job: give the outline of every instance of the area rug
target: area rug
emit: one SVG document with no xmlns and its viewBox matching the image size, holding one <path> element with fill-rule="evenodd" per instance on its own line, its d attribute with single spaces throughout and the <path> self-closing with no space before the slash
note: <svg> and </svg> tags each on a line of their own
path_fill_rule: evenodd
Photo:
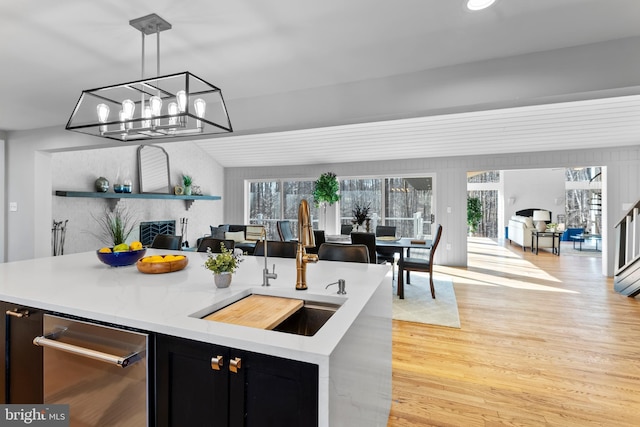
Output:
<svg viewBox="0 0 640 427">
<path fill-rule="evenodd" d="M 397 298 L 397 290 L 395 280 L 394 284 L 393 319 L 457 328 L 461 328 L 456 299 L 452 279 L 446 276 L 434 276 L 434 283 L 436 298 L 432 299 L 429 287 L 428 274 L 411 272 L 411 284 L 404 284 L 405 299 Z"/>
</svg>

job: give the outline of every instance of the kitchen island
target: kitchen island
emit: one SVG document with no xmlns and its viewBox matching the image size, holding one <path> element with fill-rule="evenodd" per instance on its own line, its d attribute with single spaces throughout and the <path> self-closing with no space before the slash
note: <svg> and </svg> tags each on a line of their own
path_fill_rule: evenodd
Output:
<svg viewBox="0 0 640 427">
<path fill-rule="evenodd" d="M 261 286 L 264 261 L 261 257 L 245 256 L 228 289 L 216 289 L 211 272 L 203 267 L 206 253 L 186 253 L 190 263 L 184 270 L 165 274 L 141 274 L 135 266 L 113 268 L 100 263 L 94 252 L 0 264 L 0 300 L 52 312 L 202 343 L 208 343 L 315 365 L 318 373 L 317 408 L 318 426 L 386 425 L 391 401 L 391 312 L 392 292 L 388 266 L 323 261 L 307 266 L 307 291 L 295 291 L 296 274 L 295 259 L 269 258 L 269 266 L 276 266 L 277 279 L 271 279 L 269 288 Z M 336 304 L 341 306 L 313 337 L 203 320 L 203 317 L 249 294 L 269 295 Z M 344 278 L 347 295 L 337 295 L 337 285 L 326 286 Z M 148 250 L 146 255 L 172 253 L 159 250 Z"/>
</svg>

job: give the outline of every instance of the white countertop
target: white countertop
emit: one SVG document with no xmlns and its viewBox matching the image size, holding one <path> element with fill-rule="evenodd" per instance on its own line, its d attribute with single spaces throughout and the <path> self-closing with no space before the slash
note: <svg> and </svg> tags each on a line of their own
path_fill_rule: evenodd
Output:
<svg viewBox="0 0 640 427">
<path fill-rule="evenodd" d="M 391 295 L 390 278 L 384 279 L 390 267 L 383 265 L 334 262 L 324 261 L 307 265 L 307 291 L 295 290 L 296 273 L 295 259 L 269 258 L 269 268 L 276 264 L 277 279 L 270 279 L 271 287 L 261 287 L 264 262 L 262 257 L 245 256 L 228 289 L 216 289 L 212 273 L 203 267 L 206 253 L 184 252 L 189 259 L 189 265 L 182 271 L 164 274 L 142 274 L 135 266 L 111 267 L 101 263 L 94 252 L 83 253 L 0 264 L 0 300 L 119 325 L 298 360 L 317 363 L 329 356 L 379 286 L 389 286 L 389 299 Z M 250 293 L 273 295 L 318 301 L 337 302 L 343 305 L 313 337 L 309 337 L 203 320 L 198 317 L 206 315 Z M 347 295 L 337 295 L 337 284 L 325 289 L 326 285 L 345 278 Z M 148 249 L 146 255 L 177 252 Z"/>
</svg>

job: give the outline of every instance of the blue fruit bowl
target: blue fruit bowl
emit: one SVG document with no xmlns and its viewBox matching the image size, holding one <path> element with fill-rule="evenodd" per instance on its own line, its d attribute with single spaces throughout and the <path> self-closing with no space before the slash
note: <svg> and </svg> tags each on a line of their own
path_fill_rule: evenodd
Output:
<svg viewBox="0 0 640 427">
<path fill-rule="evenodd" d="M 103 253 L 96 251 L 98 257 L 101 262 L 110 266 L 115 267 L 128 266 L 134 264 L 146 254 L 146 249 L 142 248 L 144 249 L 129 251 L 107 253 Z"/>
</svg>

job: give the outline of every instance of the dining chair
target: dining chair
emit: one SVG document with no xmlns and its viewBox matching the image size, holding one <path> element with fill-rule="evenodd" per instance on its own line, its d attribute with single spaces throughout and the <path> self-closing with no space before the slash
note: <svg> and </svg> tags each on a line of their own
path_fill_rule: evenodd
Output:
<svg viewBox="0 0 640 427">
<path fill-rule="evenodd" d="M 341 235 L 349 235 L 353 230 L 353 225 L 351 224 L 341 224 Z"/>
<path fill-rule="evenodd" d="M 281 241 L 267 241 L 267 256 L 269 257 L 292 258 L 296 258 L 297 246 L 297 241 L 289 241 L 285 242 Z M 264 256 L 264 241 L 260 241 L 256 243 L 256 246 L 253 252 L 253 256 Z"/>
<path fill-rule="evenodd" d="M 291 230 L 291 225 L 289 220 L 282 220 L 276 222 L 278 233 L 281 241 L 290 241 L 295 240 L 293 234 Z"/>
<path fill-rule="evenodd" d="M 377 263 L 376 248 L 376 237 L 374 233 L 356 232 L 352 232 L 350 235 L 352 244 L 362 244 L 366 246 L 368 250 L 370 263 Z"/>
<path fill-rule="evenodd" d="M 404 294 L 404 272 L 407 271 L 407 283 L 410 283 L 408 271 L 429 272 L 429 281 L 432 298 L 435 299 L 435 291 L 433 281 L 433 261 L 437 247 L 441 237 L 442 231 L 442 226 L 438 224 L 432 240 L 432 245 L 428 252 L 428 258 L 414 257 L 407 257 L 401 258 L 399 262 L 398 283 L 398 295 L 402 298 Z"/>
<path fill-rule="evenodd" d="M 199 244 L 198 243 L 197 252 L 207 252 L 207 248 L 210 248 L 212 253 L 221 253 L 221 242 L 227 250 L 233 251 L 235 247 L 235 241 L 228 239 L 222 239 L 210 237 L 203 237 Z"/>
<path fill-rule="evenodd" d="M 151 244 L 150 248 L 160 249 L 181 250 L 182 242 L 182 236 L 177 235 L 161 234 L 157 234 Z"/>
<path fill-rule="evenodd" d="M 318 250 L 318 260 L 339 261 L 365 263 L 369 263 L 369 251 L 366 245 L 354 244 L 349 245 L 337 243 L 323 243 Z"/>
<path fill-rule="evenodd" d="M 324 243 L 326 242 L 325 230 L 315 230 L 314 228 L 313 233 L 314 233 L 315 247 L 310 248 L 306 248 L 306 252 L 312 254 L 317 254 L 320 246 Z"/>
<path fill-rule="evenodd" d="M 392 279 L 395 279 L 395 269 L 397 249 L 391 248 L 381 247 L 377 247 L 376 251 L 378 263 L 389 262 L 392 264 Z M 376 237 L 385 237 L 389 236 L 396 237 L 396 226 L 376 226 Z"/>
</svg>

